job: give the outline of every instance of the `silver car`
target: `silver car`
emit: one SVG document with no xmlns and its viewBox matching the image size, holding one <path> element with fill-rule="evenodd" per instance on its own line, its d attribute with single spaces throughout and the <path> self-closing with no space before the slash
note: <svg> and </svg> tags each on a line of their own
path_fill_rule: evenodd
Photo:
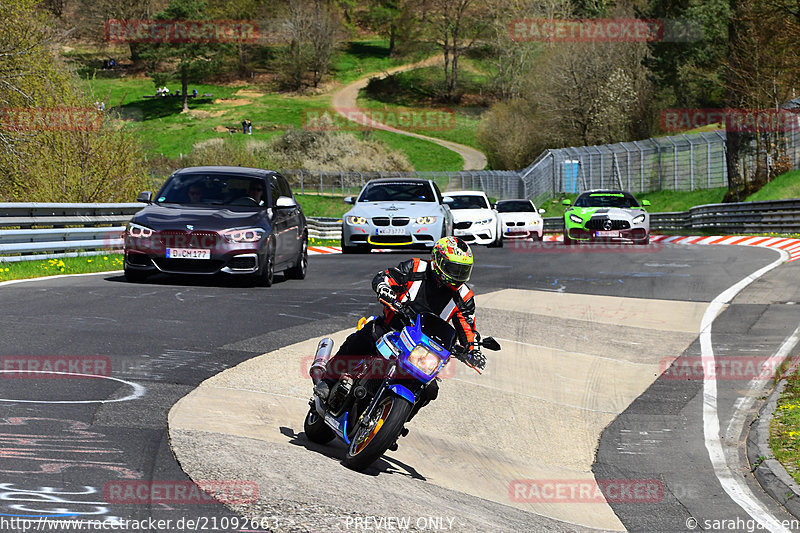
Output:
<svg viewBox="0 0 800 533">
<path fill-rule="evenodd" d="M 366 184 L 357 198 L 347 197 L 344 201 L 355 206 L 343 216 L 341 245 L 343 253 L 353 253 L 366 252 L 373 248 L 431 248 L 438 239 L 453 234 L 453 218 L 448 205 L 453 200 L 444 196 L 432 180 L 414 179 L 389 179 L 372 180 Z"/>
</svg>

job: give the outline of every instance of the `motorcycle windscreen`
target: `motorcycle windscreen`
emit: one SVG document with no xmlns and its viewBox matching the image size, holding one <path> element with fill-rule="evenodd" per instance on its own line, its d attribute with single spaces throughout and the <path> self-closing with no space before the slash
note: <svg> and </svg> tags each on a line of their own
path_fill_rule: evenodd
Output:
<svg viewBox="0 0 800 533">
<path fill-rule="evenodd" d="M 449 323 L 432 313 L 426 312 L 419 315 L 419 328 L 425 335 L 449 352 L 452 348 L 456 340 L 456 331 Z"/>
</svg>

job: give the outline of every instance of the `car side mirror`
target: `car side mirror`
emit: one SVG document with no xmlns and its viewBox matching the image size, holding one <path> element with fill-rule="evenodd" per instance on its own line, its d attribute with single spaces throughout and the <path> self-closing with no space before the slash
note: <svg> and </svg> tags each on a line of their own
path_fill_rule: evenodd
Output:
<svg viewBox="0 0 800 533">
<path fill-rule="evenodd" d="M 152 192 L 150 191 L 141 191 L 137 196 L 136 201 L 149 204 L 152 203 Z"/>
<path fill-rule="evenodd" d="M 348 196 L 344 198 L 344 202 L 348 204 L 355 204 L 355 198 L 352 196 Z"/>
<path fill-rule="evenodd" d="M 646 200 L 642 200 L 642 205 L 648 207 L 646 206 L 651 206 L 651 205 L 650 201 Z"/>
<path fill-rule="evenodd" d="M 295 200 L 290 197 L 282 196 L 277 199 L 275 206 L 277 208 L 288 209 L 297 207 Z"/>
<path fill-rule="evenodd" d="M 569 199 L 564 199 L 562 202 L 563 205 L 567 206 L 571 205 L 571 200 Z"/>
<path fill-rule="evenodd" d="M 500 344 L 492 337 L 487 337 L 481 340 L 481 345 L 485 348 L 494 351 L 499 351 L 501 348 Z"/>
<path fill-rule="evenodd" d="M 442 203 L 445 204 L 452 204 L 454 203 L 454 199 L 451 197 L 447 196 L 443 196 Z"/>
<path fill-rule="evenodd" d="M 547 209 L 545 209 L 542 207 L 539 208 L 539 214 L 541 215 L 545 215 L 543 214 L 547 213 Z"/>
</svg>

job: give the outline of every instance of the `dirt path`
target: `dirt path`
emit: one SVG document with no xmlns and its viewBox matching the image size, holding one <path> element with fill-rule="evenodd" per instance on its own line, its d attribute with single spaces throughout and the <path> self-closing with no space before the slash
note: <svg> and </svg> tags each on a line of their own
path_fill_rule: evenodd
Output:
<svg viewBox="0 0 800 533">
<path fill-rule="evenodd" d="M 483 170 L 487 164 L 487 159 L 484 153 L 468 146 L 453 142 L 397 129 L 375 121 L 365 116 L 360 116 L 357 112 L 357 97 L 360 89 L 364 88 L 370 79 L 377 75 L 371 74 L 349 84 L 335 92 L 332 97 L 332 106 L 339 114 L 366 126 L 390 132 L 413 137 L 433 142 L 457 153 L 464 159 L 464 170 Z M 442 60 L 442 56 L 434 56 L 423 61 L 391 68 L 379 75 L 385 77 L 395 73 L 436 64 Z"/>
</svg>

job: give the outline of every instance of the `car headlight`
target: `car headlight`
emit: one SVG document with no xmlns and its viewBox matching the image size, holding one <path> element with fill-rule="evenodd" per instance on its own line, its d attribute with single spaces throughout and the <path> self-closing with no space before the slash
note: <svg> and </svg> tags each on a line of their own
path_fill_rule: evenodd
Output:
<svg viewBox="0 0 800 533">
<path fill-rule="evenodd" d="M 435 372 L 442 360 L 437 354 L 431 351 L 425 345 L 417 345 L 411 352 L 408 359 L 409 363 L 424 373 L 429 375 Z"/>
<path fill-rule="evenodd" d="M 644 213 L 633 218 L 632 221 L 633 224 L 639 224 L 643 223 L 645 219 L 645 217 Z"/>
<path fill-rule="evenodd" d="M 437 217 L 433 216 L 423 216 L 416 219 L 416 223 L 422 225 L 435 223 L 437 219 Z"/>
<path fill-rule="evenodd" d="M 583 219 L 576 215 L 572 214 L 570 214 L 569 217 L 570 221 L 576 224 L 583 224 Z"/>
<path fill-rule="evenodd" d="M 260 241 L 267 232 L 261 228 L 246 228 L 244 229 L 231 229 L 220 232 L 220 234 L 226 238 L 226 240 L 237 243 L 251 243 Z"/>
<path fill-rule="evenodd" d="M 538 225 L 542 223 L 542 221 L 541 219 L 537 219 L 530 222 L 531 225 Z"/>
<path fill-rule="evenodd" d="M 352 225 L 363 225 L 367 223 L 367 222 L 366 218 L 359 216 L 348 216 L 347 218 L 347 222 Z"/>
<path fill-rule="evenodd" d="M 136 238 L 148 238 L 152 236 L 153 230 L 144 226 L 139 225 L 131 222 L 127 225 L 126 229 L 126 233 L 131 237 Z"/>
</svg>

